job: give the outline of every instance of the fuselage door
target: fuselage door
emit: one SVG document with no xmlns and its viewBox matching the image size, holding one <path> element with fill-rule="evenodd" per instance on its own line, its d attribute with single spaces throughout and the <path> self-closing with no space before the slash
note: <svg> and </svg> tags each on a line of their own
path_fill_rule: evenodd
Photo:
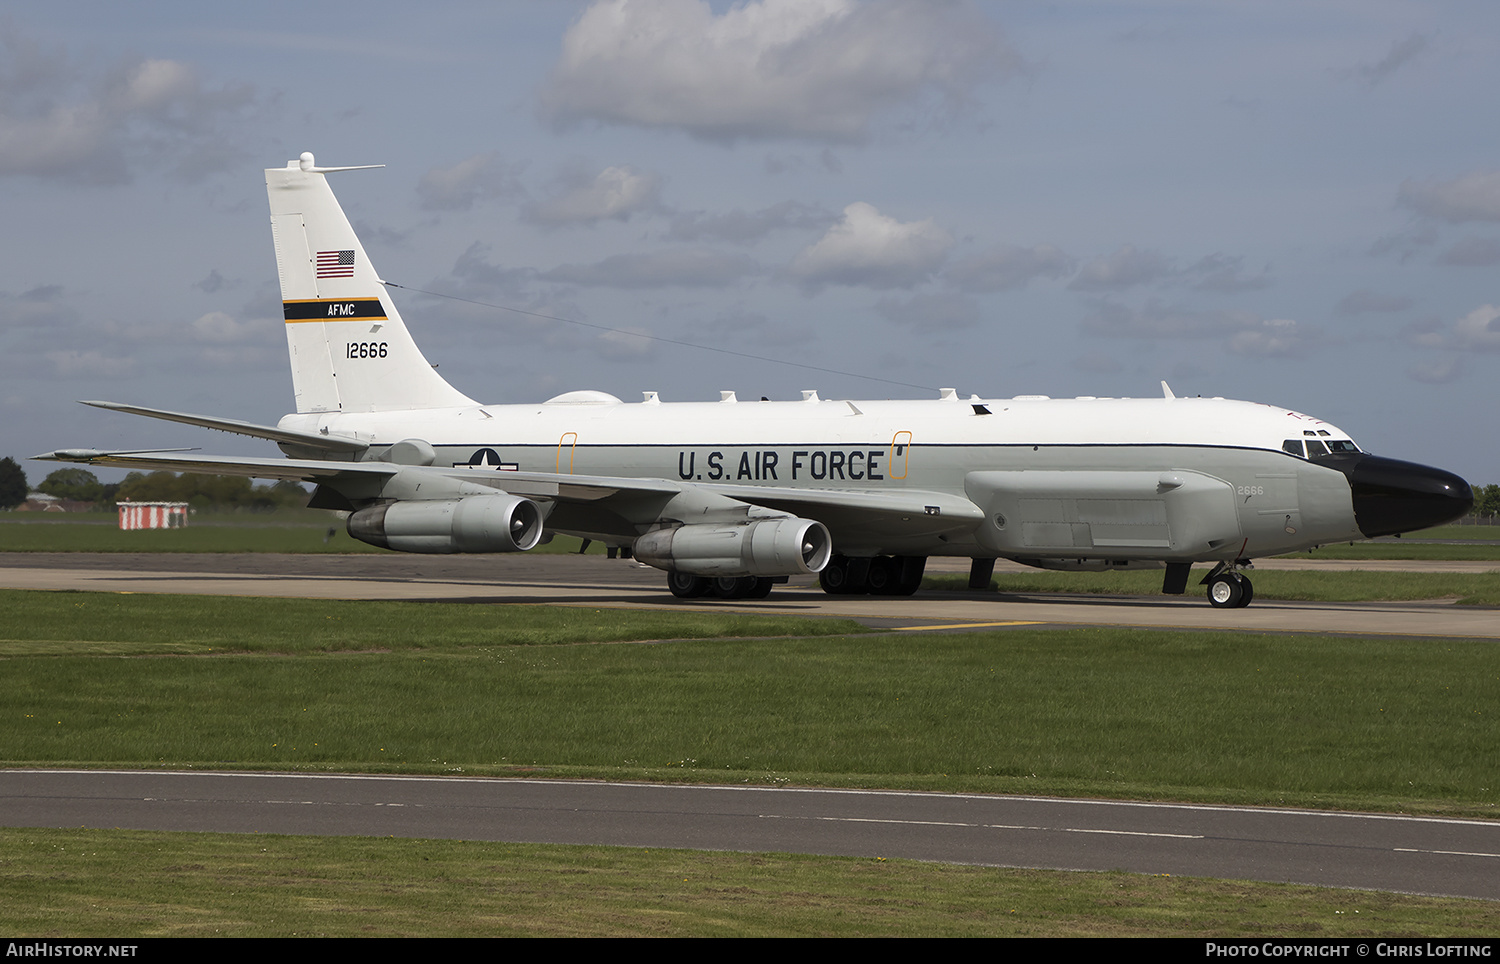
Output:
<svg viewBox="0 0 1500 964">
<path fill-rule="evenodd" d="M 908 431 L 899 431 L 894 435 L 890 448 L 888 463 L 889 467 L 887 478 L 901 480 L 907 478 L 912 441 L 912 433 Z"/>
<path fill-rule="evenodd" d="M 557 474 L 573 474 L 573 460 L 578 436 L 576 432 L 569 432 L 562 435 L 558 443 L 556 470 Z"/>
</svg>

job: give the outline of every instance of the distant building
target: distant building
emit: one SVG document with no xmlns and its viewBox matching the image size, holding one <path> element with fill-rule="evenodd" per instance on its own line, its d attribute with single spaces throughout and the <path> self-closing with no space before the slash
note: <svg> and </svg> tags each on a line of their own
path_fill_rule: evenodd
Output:
<svg viewBox="0 0 1500 964">
<path fill-rule="evenodd" d="M 95 509 L 95 502 L 63 499 L 37 491 L 31 491 L 24 502 L 14 507 L 15 512 L 45 512 L 50 513 L 73 512 L 86 512 Z"/>
<path fill-rule="evenodd" d="M 188 502 L 120 502 L 117 506 L 119 514 L 119 528 L 123 530 L 174 528 L 182 528 L 188 525 Z"/>
</svg>

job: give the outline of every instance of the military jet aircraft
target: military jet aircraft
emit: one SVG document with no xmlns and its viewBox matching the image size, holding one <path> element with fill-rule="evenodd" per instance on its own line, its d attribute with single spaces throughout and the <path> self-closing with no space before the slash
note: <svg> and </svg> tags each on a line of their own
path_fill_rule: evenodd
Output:
<svg viewBox="0 0 1500 964">
<path fill-rule="evenodd" d="M 426 553 L 524 552 L 558 532 L 598 541 L 664 571 L 675 596 L 760 597 L 792 575 L 816 574 L 827 593 L 910 594 L 918 589 L 928 556 L 971 558 L 971 585 L 987 585 L 996 558 L 1062 570 L 1164 569 L 1163 593 L 1183 594 L 1194 562 L 1212 565 L 1202 582 L 1214 607 L 1247 606 L 1254 591 L 1245 571 L 1256 557 L 1425 528 L 1463 516 L 1473 504 L 1471 486 L 1451 472 L 1365 453 L 1344 431 L 1319 419 L 1275 406 L 1217 398 L 1176 397 L 1163 381 L 1161 398 L 962 397 L 950 388 L 927 400 L 831 400 L 807 390 L 794 401 L 743 401 L 726 391 L 717 402 L 667 403 L 652 391 L 633 404 L 599 391 L 574 391 L 534 404 L 483 405 L 447 383 L 419 350 L 328 184 L 327 174 L 358 168 L 323 168 L 309 152 L 265 174 L 297 408 L 274 426 L 109 402 L 85 404 L 275 441 L 287 458 L 224 457 L 169 451 L 60 450 L 38 458 L 91 464 L 298 480 L 315 484 L 312 506 L 347 511 L 350 536 L 392 550 Z"/>
</svg>

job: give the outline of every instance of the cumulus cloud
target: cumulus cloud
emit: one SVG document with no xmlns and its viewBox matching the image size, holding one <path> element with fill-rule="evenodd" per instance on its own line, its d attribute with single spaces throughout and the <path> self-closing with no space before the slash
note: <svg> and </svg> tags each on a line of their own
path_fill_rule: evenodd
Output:
<svg viewBox="0 0 1500 964">
<path fill-rule="evenodd" d="M 230 85 L 215 90 L 205 87 L 190 64 L 152 58 L 126 63 L 93 78 L 68 64 L 64 50 L 45 50 L 13 31 L 0 32 L 0 175 L 24 175 L 97 185 L 127 182 L 137 165 L 168 163 L 185 176 L 200 177 L 224 168 L 237 153 L 228 147 L 222 121 L 253 102 L 255 92 L 247 85 Z"/>
<path fill-rule="evenodd" d="M 1445 384 L 1458 380 L 1463 374 L 1462 356 L 1457 355 L 1447 357 L 1421 360 L 1408 367 L 1407 373 L 1413 380 L 1429 384 Z"/>
<path fill-rule="evenodd" d="M 1229 338 L 1228 347 L 1233 354 L 1264 357 L 1291 357 L 1308 345 L 1309 339 L 1306 330 L 1292 319 L 1272 319 L 1262 321 L 1255 326 L 1237 332 Z"/>
<path fill-rule="evenodd" d="M 1112 337 L 1155 339 L 1181 339 L 1186 338 L 1221 339 L 1230 352 L 1247 356 L 1286 357 L 1316 342 L 1313 331 L 1291 319 L 1265 319 L 1244 310 L 1194 309 L 1162 304 L 1153 300 L 1140 310 L 1110 302 L 1102 304 L 1082 321 L 1082 328 L 1087 333 Z"/>
<path fill-rule="evenodd" d="M 789 137 L 849 141 L 863 139 L 874 116 L 893 107 L 962 102 L 982 79 L 1016 68 L 1020 62 L 991 22 L 969 3 L 909 3 L 898 0 L 766 0 L 736 4 L 716 15 L 708 3 L 697 0 L 600 0 L 583 13 L 564 36 L 562 54 L 541 94 L 542 109 L 560 124 L 587 120 L 652 127 L 678 128 L 703 139 L 729 141 L 744 138 Z"/>
<path fill-rule="evenodd" d="M 540 279 L 556 282 L 624 288 L 646 288 L 670 286 L 691 287 L 723 287 L 760 272 L 761 266 L 748 256 L 726 254 L 698 248 L 680 248 L 651 253 L 634 253 L 615 255 L 593 264 L 565 264 L 539 274 Z"/>
<path fill-rule="evenodd" d="M 695 313 L 690 322 L 679 330 L 678 337 L 685 341 L 701 344 L 708 338 L 719 344 L 740 344 L 748 347 L 757 354 L 766 354 L 767 349 L 791 349 L 818 341 L 816 328 L 794 320 L 769 320 L 765 314 L 736 305 L 723 309 L 706 319 Z"/>
<path fill-rule="evenodd" d="M 935 294 L 918 294 L 905 301 L 894 298 L 883 298 L 876 303 L 875 310 L 891 322 L 923 331 L 938 330 L 953 330 L 973 327 L 979 322 L 981 315 L 980 308 L 973 300 L 960 295 L 939 293 Z"/>
<path fill-rule="evenodd" d="M 673 217 L 667 238 L 680 241 L 716 240 L 739 244 L 751 244 L 778 230 L 825 230 L 837 219 L 836 215 L 820 207 L 793 201 L 784 201 L 758 211 L 748 212 L 737 209 L 726 214 L 710 215 L 703 212 L 687 212 Z"/>
<path fill-rule="evenodd" d="M 1153 338 L 1207 337 L 1223 335 L 1254 327 L 1260 320 L 1252 313 L 1233 310 L 1201 310 L 1163 304 L 1154 299 L 1138 310 L 1113 302 L 1102 303 L 1083 320 L 1083 328 L 1087 333 L 1118 337 Z"/>
<path fill-rule="evenodd" d="M 1235 292 L 1260 289 L 1271 286 L 1267 268 L 1257 275 L 1245 275 L 1243 266 L 1244 256 L 1229 256 L 1216 253 L 1205 257 L 1184 271 L 1182 275 L 1188 286 L 1196 290 L 1220 292 Z"/>
<path fill-rule="evenodd" d="M 195 341 L 219 344 L 233 344 L 248 343 L 263 344 L 270 341 L 276 326 L 274 319 L 258 318 L 242 321 L 223 311 L 213 311 L 200 316 L 189 325 L 188 332 Z"/>
<path fill-rule="evenodd" d="M 449 167 L 430 169 L 423 177 L 416 188 L 422 208 L 429 210 L 469 210 L 479 200 L 519 194 L 521 190 L 517 177 L 520 168 L 506 165 L 497 152 L 488 152 L 470 156 Z"/>
<path fill-rule="evenodd" d="M 138 364 L 135 358 L 129 357 L 111 356 L 97 350 L 60 349 L 44 352 L 44 358 L 53 365 L 57 376 L 67 378 L 83 376 L 109 378 L 127 377 L 137 372 Z"/>
<path fill-rule="evenodd" d="M 466 286 L 483 290 L 498 290 L 514 296 L 519 296 L 521 287 L 533 278 L 535 272 L 526 268 L 506 268 L 492 263 L 487 259 L 491 249 L 488 245 L 475 241 L 456 260 L 450 274 Z"/>
<path fill-rule="evenodd" d="M 988 292 L 1020 288 L 1036 278 L 1063 278 L 1074 270 L 1076 262 L 1062 251 L 1050 245 L 1044 244 L 1028 247 L 1001 243 L 976 256 L 959 261 L 945 271 L 944 276 L 948 282 L 964 290 Z"/>
<path fill-rule="evenodd" d="M 821 239 L 797 254 L 788 269 L 791 276 L 811 287 L 827 284 L 860 285 L 883 289 L 913 286 L 926 280 L 940 267 L 954 243 L 953 237 L 932 219 L 904 223 L 883 215 L 869 203 L 857 202 L 845 207 L 843 216 Z"/>
<path fill-rule="evenodd" d="M 1168 275 L 1171 270 L 1168 260 L 1157 252 L 1138 249 L 1126 243 L 1110 255 L 1084 264 L 1068 287 L 1073 290 L 1090 291 L 1122 290 L 1129 287 L 1158 280 Z"/>
<path fill-rule="evenodd" d="M 16 296 L 0 293 L 0 328 L 10 332 L 54 332 L 73 326 L 77 320 L 77 313 L 66 303 L 61 285 L 46 284 L 36 286 Z"/>
<path fill-rule="evenodd" d="M 1425 348 L 1446 348 L 1464 351 L 1500 351 L 1500 308 L 1490 304 L 1483 304 L 1447 328 L 1429 323 L 1407 333 L 1414 344 Z"/>
<path fill-rule="evenodd" d="M 658 178 L 652 174 L 639 172 L 628 166 L 612 166 L 591 178 L 575 178 L 557 195 L 529 206 L 525 213 L 528 220 L 545 225 L 590 224 L 609 219 L 626 221 L 634 214 L 658 208 Z"/>
<path fill-rule="evenodd" d="M 1479 220 L 1484 221 L 1500 220 L 1500 171 L 1475 171 L 1450 180 L 1403 181 L 1398 191 L 1398 201 L 1425 216 L 1454 223 Z"/>
</svg>

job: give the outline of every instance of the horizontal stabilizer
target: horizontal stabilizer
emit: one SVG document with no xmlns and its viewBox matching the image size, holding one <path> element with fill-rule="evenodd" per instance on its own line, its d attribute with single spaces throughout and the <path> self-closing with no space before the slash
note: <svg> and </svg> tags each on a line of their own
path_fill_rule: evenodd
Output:
<svg viewBox="0 0 1500 964">
<path fill-rule="evenodd" d="M 320 461 L 277 458 L 251 459 L 227 456 L 176 454 L 177 450 L 142 451 L 127 453 L 81 449 L 66 449 L 32 457 L 38 461 L 60 461 L 121 468 L 238 476 L 264 479 L 314 481 L 341 476 L 360 475 L 381 477 L 393 475 L 403 467 L 383 462 Z"/>
<path fill-rule="evenodd" d="M 345 481 L 361 478 L 378 483 L 401 473 L 414 480 L 466 482 L 540 499 L 574 503 L 596 502 L 622 495 L 669 497 L 691 487 L 682 483 L 662 480 L 474 469 L 407 466 L 375 460 L 349 461 L 260 458 L 187 454 L 166 450 L 122 453 L 84 449 L 65 449 L 32 457 L 39 461 L 58 461 L 124 468 L 241 476 L 255 478 L 316 482 L 337 478 Z"/>
<path fill-rule="evenodd" d="M 369 447 L 366 443 L 346 437 L 298 432 L 271 426 L 263 426 L 238 420 L 169 411 L 105 401 L 90 400 L 80 402 L 90 406 L 187 424 L 327 452 L 331 455 L 359 456 Z"/>
</svg>

